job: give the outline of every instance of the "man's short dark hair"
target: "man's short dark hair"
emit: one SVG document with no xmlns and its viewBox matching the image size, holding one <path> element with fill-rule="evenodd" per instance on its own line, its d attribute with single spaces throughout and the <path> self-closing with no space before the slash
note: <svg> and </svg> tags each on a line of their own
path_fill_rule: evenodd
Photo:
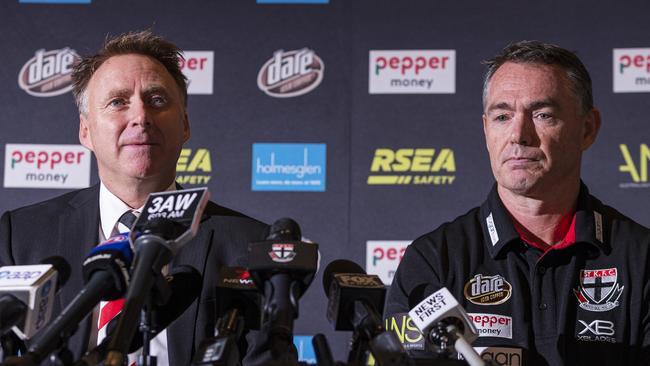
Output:
<svg viewBox="0 0 650 366">
<path fill-rule="evenodd" d="M 587 70 L 575 53 L 555 45 L 536 41 L 521 41 L 509 45 L 493 58 L 482 62 L 488 66 L 484 79 L 483 94 L 483 106 L 486 107 L 486 103 L 487 91 L 491 78 L 502 65 L 508 62 L 553 65 L 558 66 L 565 70 L 567 76 L 571 83 L 571 89 L 581 104 L 582 109 L 585 113 L 591 110 L 593 107 L 592 84 L 590 76 Z"/>
<path fill-rule="evenodd" d="M 84 57 L 75 65 L 72 73 L 73 87 L 73 95 L 80 113 L 86 114 L 88 110 L 86 89 L 90 80 L 99 67 L 110 57 L 129 54 L 138 54 L 151 57 L 160 62 L 171 75 L 179 89 L 185 106 L 187 102 L 187 79 L 180 69 L 179 62 L 183 57 L 180 49 L 174 44 L 153 33 L 149 30 L 125 33 L 114 37 L 107 37 L 104 44 L 97 54 Z"/>
</svg>

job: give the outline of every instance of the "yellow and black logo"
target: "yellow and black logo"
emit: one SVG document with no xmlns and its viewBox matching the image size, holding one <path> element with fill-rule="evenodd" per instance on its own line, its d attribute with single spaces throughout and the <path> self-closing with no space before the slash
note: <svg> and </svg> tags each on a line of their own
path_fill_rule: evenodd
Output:
<svg viewBox="0 0 650 366">
<path fill-rule="evenodd" d="M 638 163 L 635 163 L 626 144 L 620 144 L 619 147 L 625 163 L 619 166 L 619 171 L 630 175 L 632 182 L 621 183 L 619 186 L 622 188 L 646 188 L 650 187 L 650 183 L 648 179 L 648 161 L 650 161 L 650 148 L 645 144 L 640 144 L 639 149 L 639 158 Z"/>
<path fill-rule="evenodd" d="M 177 176 L 176 180 L 179 184 L 188 185 L 207 185 L 211 178 L 211 175 L 205 175 L 204 173 L 212 173 L 211 159 L 209 150 L 205 148 L 199 148 L 193 153 L 192 149 L 188 148 L 181 149 L 181 152 L 176 167 Z"/>
<path fill-rule="evenodd" d="M 454 183 L 456 169 L 454 151 L 448 148 L 442 148 L 437 153 L 435 148 L 405 148 L 399 149 L 377 148 L 370 169 L 371 173 L 368 177 L 367 184 L 372 185 L 406 185 L 410 184 L 421 185 L 449 185 Z"/>
</svg>

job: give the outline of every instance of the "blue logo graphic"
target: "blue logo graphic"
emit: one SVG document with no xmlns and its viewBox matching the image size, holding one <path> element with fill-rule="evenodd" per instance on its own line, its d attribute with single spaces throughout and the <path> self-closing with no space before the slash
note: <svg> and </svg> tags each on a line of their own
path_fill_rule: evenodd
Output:
<svg viewBox="0 0 650 366">
<path fill-rule="evenodd" d="M 275 143 L 254 143 L 253 147 L 252 162 L 252 191 L 326 191 L 326 144 Z"/>
<path fill-rule="evenodd" d="M 19 0 L 19 3 L 42 4 L 90 4 L 92 0 Z"/>
<path fill-rule="evenodd" d="M 257 0 L 256 2 L 259 4 L 328 4 L 330 0 Z"/>
<path fill-rule="evenodd" d="M 294 335 L 294 344 L 297 350 L 298 356 L 298 361 L 305 362 L 311 364 L 316 364 L 316 359 L 314 349 L 312 343 L 312 336 L 298 335 Z"/>
</svg>

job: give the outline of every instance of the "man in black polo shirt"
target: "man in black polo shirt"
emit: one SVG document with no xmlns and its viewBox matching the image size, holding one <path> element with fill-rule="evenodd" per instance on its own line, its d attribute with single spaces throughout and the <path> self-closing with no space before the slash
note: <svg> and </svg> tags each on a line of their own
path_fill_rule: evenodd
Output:
<svg viewBox="0 0 650 366">
<path fill-rule="evenodd" d="M 496 182 L 487 199 L 482 205 L 414 241 L 407 250 L 389 291 L 386 315 L 407 312 L 412 304 L 422 300 L 422 288 L 427 288 L 425 295 L 446 286 L 465 308 L 480 332 L 474 347 L 497 347 L 491 354 L 500 365 L 524 365 L 649 365 L 650 329 L 650 231 L 592 197 L 580 179 L 581 154 L 594 142 L 600 126 L 600 114 L 593 106 L 590 75 L 574 53 L 553 45 L 524 41 L 507 47 L 487 64 L 483 96 L 483 126 L 492 169 Z"/>
</svg>

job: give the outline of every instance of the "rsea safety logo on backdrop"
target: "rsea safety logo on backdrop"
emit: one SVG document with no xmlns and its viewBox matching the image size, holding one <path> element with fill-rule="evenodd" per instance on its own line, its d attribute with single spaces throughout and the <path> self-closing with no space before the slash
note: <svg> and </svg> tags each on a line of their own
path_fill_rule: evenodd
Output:
<svg viewBox="0 0 650 366">
<path fill-rule="evenodd" d="M 182 72 L 188 79 L 188 94 L 213 94 L 214 51 L 184 51 L 183 53 L 184 59 L 180 59 L 180 67 Z"/>
<path fill-rule="evenodd" d="M 326 185 L 326 144 L 275 143 L 257 143 L 253 145 L 252 160 L 252 191 L 325 191 Z"/>
<path fill-rule="evenodd" d="M 81 145 L 48 145 L 26 144 L 7 144 L 5 151 L 4 180 L 4 188 L 84 188 L 89 186 L 90 178 L 90 152 Z"/>
<path fill-rule="evenodd" d="M 324 73 L 324 63 L 314 51 L 307 48 L 302 49 L 289 51 L 278 50 L 274 52 L 273 57 L 264 64 L 258 74 L 257 82 L 260 89 L 270 96 L 282 98 L 299 96 L 307 93 L 313 90 L 321 83 Z"/>
<path fill-rule="evenodd" d="M 182 185 L 207 185 L 211 178 L 212 167 L 210 151 L 206 148 L 191 149 L 189 148 L 183 148 L 180 153 L 176 166 L 177 177 L 175 181 Z"/>
<path fill-rule="evenodd" d="M 72 84 L 71 73 L 74 64 L 79 57 L 75 50 L 66 47 L 61 49 L 46 51 L 43 49 L 36 51 L 34 56 L 24 64 L 18 76 L 18 83 L 19 87 L 29 94 L 38 97 L 50 97 L 66 93 L 72 89 Z"/>
<path fill-rule="evenodd" d="M 452 185 L 455 179 L 456 166 L 453 149 L 448 148 L 442 148 L 438 150 L 434 148 L 402 148 L 398 149 L 382 148 L 377 148 L 372 159 L 367 184 L 372 185 Z"/>
<path fill-rule="evenodd" d="M 623 164 L 619 165 L 619 171 L 628 175 L 629 181 L 618 184 L 620 188 L 650 188 L 650 183 L 648 177 L 648 167 L 650 160 L 650 149 L 647 144 L 641 144 L 637 147 L 632 145 L 620 144 L 619 146 L 623 160 Z M 638 155 L 638 159 L 634 158 Z"/>
<path fill-rule="evenodd" d="M 456 65 L 455 50 L 371 50 L 369 56 L 369 94 L 455 94 L 455 71 Z"/>
<path fill-rule="evenodd" d="M 366 247 L 366 273 L 378 275 L 385 285 L 390 286 L 394 277 L 395 272 L 407 248 L 411 241 L 390 241 L 392 240 L 380 241 L 372 240 L 367 242 Z"/>
<path fill-rule="evenodd" d="M 642 92 L 650 92 L 650 48 L 629 48 L 625 49 L 613 49 L 613 88 L 615 93 Z"/>
</svg>

